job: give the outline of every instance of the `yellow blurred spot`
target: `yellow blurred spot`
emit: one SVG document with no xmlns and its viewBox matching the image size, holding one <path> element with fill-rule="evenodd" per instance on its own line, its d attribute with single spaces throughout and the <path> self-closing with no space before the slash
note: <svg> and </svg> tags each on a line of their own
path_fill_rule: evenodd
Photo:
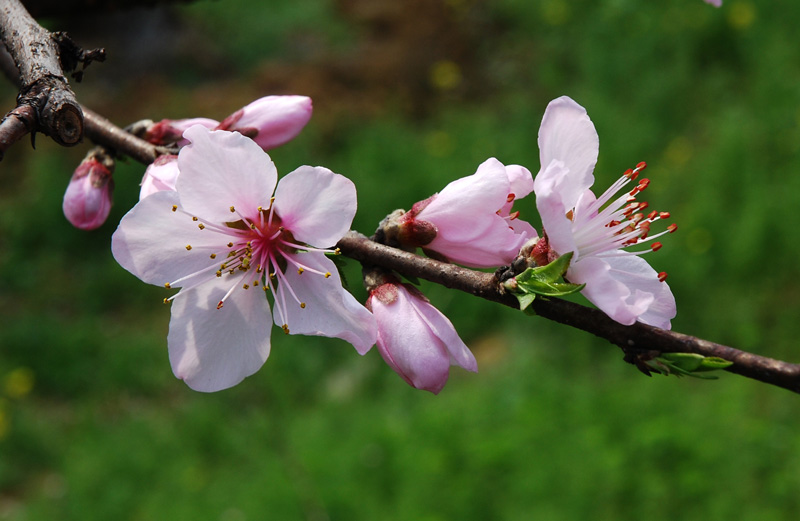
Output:
<svg viewBox="0 0 800 521">
<path fill-rule="evenodd" d="M 673 139 L 669 144 L 665 152 L 666 160 L 678 166 L 682 166 L 686 164 L 691 160 L 693 153 L 693 147 L 689 139 L 683 136 L 680 136 Z"/>
<path fill-rule="evenodd" d="M 461 69 L 457 63 L 447 60 L 440 60 L 433 64 L 430 71 L 430 83 L 437 89 L 443 91 L 451 90 L 459 86 L 462 81 L 462 76 Z"/>
<path fill-rule="evenodd" d="M 709 230 L 702 228 L 695 228 L 688 231 L 686 235 L 686 243 L 688 252 L 695 255 L 701 255 L 709 251 L 713 244 L 713 237 Z"/>
<path fill-rule="evenodd" d="M 741 30 L 747 29 L 754 23 L 757 13 L 754 4 L 744 1 L 746 2 L 734 2 L 728 9 L 727 18 L 729 23 L 733 28 Z"/>
<path fill-rule="evenodd" d="M 556 26 L 561 25 L 568 21 L 571 15 L 569 4 L 563 0 L 547 0 L 541 4 L 541 13 L 545 22 L 551 25 Z"/>
<path fill-rule="evenodd" d="M 4 394 L 9 397 L 14 398 L 20 398 L 30 393 L 34 384 L 34 374 L 31 369 L 24 367 L 20 367 L 7 374 L 3 383 Z"/>
<path fill-rule="evenodd" d="M 425 139 L 425 147 L 430 155 L 436 157 L 445 157 L 450 155 L 455 149 L 452 137 L 447 133 L 443 131 L 436 131 L 427 135 Z"/>
</svg>

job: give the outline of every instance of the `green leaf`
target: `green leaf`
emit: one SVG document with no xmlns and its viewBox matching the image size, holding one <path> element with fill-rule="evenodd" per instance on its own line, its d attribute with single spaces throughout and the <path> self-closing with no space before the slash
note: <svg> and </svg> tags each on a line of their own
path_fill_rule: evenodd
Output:
<svg viewBox="0 0 800 521">
<path fill-rule="evenodd" d="M 705 373 L 730 367 L 734 363 L 718 357 L 707 357 L 694 353 L 664 353 L 659 356 L 646 362 L 647 366 L 656 372 L 666 375 L 673 374 L 677 376 L 689 376 L 704 379 L 717 379 L 717 376 L 706 374 Z"/>
<path fill-rule="evenodd" d="M 556 297 L 564 296 L 581 290 L 585 285 L 564 282 L 562 277 L 568 267 L 573 254 L 571 252 L 562 256 L 545 266 L 530 268 L 503 283 L 505 289 L 516 296 L 520 302 L 520 309 L 526 310 L 537 295 Z"/>
</svg>

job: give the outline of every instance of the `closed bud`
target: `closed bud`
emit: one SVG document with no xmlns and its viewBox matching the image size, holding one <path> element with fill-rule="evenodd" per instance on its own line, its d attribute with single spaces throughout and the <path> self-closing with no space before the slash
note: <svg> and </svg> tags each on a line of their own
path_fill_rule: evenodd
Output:
<svg viewBox="0 0 800 521">
<path fill-rule="evenodd" d="M 113 180 L 112 175 L 115 164 L 114 160 L 104 148 L 98 147 L 91 150 L 75 171 L 65 193 L 63 201 L 63 210 L 66 217 L 73 226 L 85 230 L 94 230 L 103 224 L 108 216 L 112 205 Z"/>
<path fill-rule="evenodd" d="M 164 119 L 152 125 L 144 132 L 143 139 L 155 145 L 165 145 L 176 144 L 181 147 L 185 145 L 189 142 L 183 138 L 184 131 L 191 127 L 198 124 L 211 130 L 220 124 L 215 120 L 207 118 L 190 118 L 188 119 L 172 120 Z"/>
<path fill-rule="evenodd" d="M 291 96 L 269 96 L 263 97 L 249 104 L 223 120 L 216 129 L 221 130 L 237 131 L 254 140 L 263 150 L 269 150 L 285 144 L 297 136 L 311 118 L 312 112 L 312 100 L 305 96 L 289 95 Z"/>
</svg>

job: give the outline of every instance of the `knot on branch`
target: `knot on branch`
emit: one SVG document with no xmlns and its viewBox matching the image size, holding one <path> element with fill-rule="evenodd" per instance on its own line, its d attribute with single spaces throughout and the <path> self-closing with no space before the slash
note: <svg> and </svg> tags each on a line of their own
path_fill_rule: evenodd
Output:
<svg viewBox="0 0 800 521">
<path fill-rule="evenodd" d="M 86 68 L 94 61 L 101 62 L 105 61 L 106 55 L 104 48 L 85 50 L 74 42 L 66 32 L 60 31 L 51 34 L 51 37 L 58 46 L 60 63 L 62 68 L 65 73 L 72 73 L 72 77 L 78 82 L 82 81 L 83 74 Z M 82 65 L 81 70 L 76 70 L 78 65 Z"/>
<path fill-rule="evenodd" d="M 37 128 L 31 129 L 32 133 L 38 130 L 49 136 L 62 146 L 70 146 L 78 144 L 83 138 L 83 113 L 79 104 L 63 76 L 48 75 L 41 78 L 31 85 L 23 89 L 17 99 L 18 107 L 27 106 L 33 107 L 37 115 Z"/>
</svg>

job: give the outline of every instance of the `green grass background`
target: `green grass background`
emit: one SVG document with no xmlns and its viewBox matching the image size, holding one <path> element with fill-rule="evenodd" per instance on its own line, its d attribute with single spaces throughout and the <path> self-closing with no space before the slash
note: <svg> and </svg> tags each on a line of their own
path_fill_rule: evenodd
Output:
<svg viewBox="0 0 800 521">
<path fill-rule="evenodd" d="M 89 234 L 69 227 L 60 210 L 69 175 L 88 147 L 63 150 L 39 135 L 35 152 L 18 143 L 0 167 L 0 520 L 451 520 L 456 519 L 795 520 L 800 508 L 800 396 L 726 373 L 716 382 L 645 376 L 623 362 L 619 350 L 598 338 L 428 284 L 422 289 L 449 316 L 480 362 L 477 376 L 456 369 L 439 397 L 409 388 L 372 352 L 361 358 L 343 341 L 273 334 L 273 352 L 263 369 L 233 389 L 209 395 L 193 392 L 172 376 L 165 349 L 169 309 L 161 304 L 164 290 L 143 284 L 115 264 L 108 245 L 117 221 L 136 202 L 142 167 L 132 162 L 118 165 L 114 208 L 107 224 Z M 390 91 L 377 111 L 347 112 L 333 95 L 316 102 L 313 121 L 297 140 L 271 154 L 283 174 L 302 164 L 322 164 L 353 179 L 359 189 L 359 211 L 353 227 L 369 234 L 392 208 L 409 208 L 491 156 L 538 171 L 537 131 L 547 101 L 566 93 L 586 107 L 601 137 L 597 182 L 601 187 L 641 160 L 648 161 L 648 199 L 654 208 L 670 210 L 679 229 L 649 261 L 666 272 L 679 306 L 673 329 L 769 356 L 797 362 L 800 306 L 797 257 L 800 252 L 800 56 L 796 28 L 800 3 L 729 0 L 718 10 L 698 0 L 548 0 L 448 1 L 445 6 L 476 32 L 461 82 L 422 88 L 430 97 L 424 110 L 411 110 Z M 181 26 L 196 31 L 192 46 L 215 53 L 169 63 L 169 72 L 135 82 L 104 76 L 104 65 L 92 65 L 78 91 L 80 98 L 120 124 L 144 117 L 223 116 L 262 93 L 264 63 L 281 59 L 301 63 L 317 47 L 342 57 L 354 52 L 364 32 L 326 0 L 276 1 L 261 7 L 242 1 L 191 3 L 178 9 Z M 533 199 L 521 201 L 518 209 L 537 226 Z M 354 291 L 362 299 L 356 264 L 347 267 Z M 3 104 L 10 109 L 14 93 L 7 89 Z M 208 72 L 222 62 L 224 75 Z"/>
</svg>

